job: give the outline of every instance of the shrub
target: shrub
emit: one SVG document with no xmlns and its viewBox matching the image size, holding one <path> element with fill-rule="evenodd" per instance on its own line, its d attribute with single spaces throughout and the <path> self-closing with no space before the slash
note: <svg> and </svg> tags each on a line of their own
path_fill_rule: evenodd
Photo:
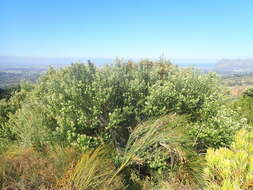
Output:
<svg viewBox="0 0 253 190">
<path fill-rule="evenodd" d="M 236 134 L 234 143 L 231 145 L 230 149 L 226 148 L 221 148 L 216 150 L 212 149 L 208 149 L 206 157 L 207 165 L 204 171 L 204 177 L 206 184 L 206 189 L 213 189 L 211 190 L 220 189 L 228 190 L 237 189 L 247 190 L 253 188 L 253 131 L 249 132 L 245 130 L 241 130 Z"/>
<path fill-rule="evenodd" d="M 239 115 L 238 113 L 223 105 L 220 105 L 217 111 L 216 115 L 212 116 L 205 114 L 206 116 L 202 119 L 196 122 L 189 123 L 187 127 L 189 134 L 194 139 L 195 143 L 194 145 L 199 152 L 205 152 L 208 147 L 218 148 L 221 147 L 228 147 L 233 141 L 234 136 L 237 131 L 242 128 L 247 129 L 252 128 L 247 124 L 247 120 Z"/>
<path fill-rule="evenodd" d="M 63 144 L 65 142 L 58 139 L 60 139 L 57 135 L 57 133 L 55 133 L 51 130 L 50 130 L 49 126 L 53 127 L 54 123 L 46 114 L 43 106 L 36 102 L 24 104 L 21 109 L 17 110 L 17 112 L 13 115 L 11 117 L 7 124 L 8 128 L 10 128 L 12 132 L 15 136 L 19 143 L 23 145 L 32 147 L 39 151 L 43 151 L 44 148 L 49 145 L 59 142 L 59 144 Z"/>
<path fill-rule="evenodd" d="M 51 68 L 46 74 L 42 76 L 31 93 L 29 93 L 25 100 L 25 104 L 21 106 L 21 110 L 13 118 L 10 125 L 14 128 L 28 129 L 33 125 L 26 121 L 30 118 L 35 121 L 34 128 L 42 128 L 50 131 L 64 144 L 77 146 L 82 149 L 93 148 L 112 141 L 115 146 L 124 147 L 129 136 L 129 128 L 134 128 L 138 122 L 146 118 L 144 107 L 145 98 L 149 92 L 149 87 L 153 85 L 161 76 L 170 73 L 169 69 L 174 67 L 168 63 L 161 64 L 144 61 L 139 64 L 124 64 L 119 62 L 112 66 L 107 66 L 100 68 L 96 68 L 91 62 L 87 65 L 77 63 L 65 68 L 57 70 Z M 13 129 L 19 137 L 19 129 Z M 163 69 L 164 74 L 160 74 L 159 70 Z M 30 112 L 30 116 L 21 116 Z M 30 110 L 33 110 L 33 114 Z"/>
<path fill-rule="evenodd" d="M 16 140 L 16 137 L 12 130 L 13 127 L 8 125 L 9 120 L 16 112 L 20 108 L 29 92 L 32 90 L 33 86 L 27 83 L 22 83 L 21 86 L 22 89 L 18 90 L 15 94 L 12 92 L 16 91 L 13 89 L 6 99 L 4 99 L 0 100 L 0 148 L 0 153 L 4 150 L 6 146 L 12 143 Z"/>
<path fill-rule="evenodd" d="M 241 116 L 242 117 L 246 118 L 249 125 L 253 126 L 253 98 L 252 93 L 253 89 L 252 88 L 248 88 L 239 99 L 235 100 L 231 106 L 234 110 L 238 112 Z"/>
<path fill-rule="evenodd" d="M 216 75 L 212 74 L 204 75 L 195 70 L 189 69 L 182 69 L 172 74 L 167 79 L 162 81 L 158 81 L 151 87 L 149 97 L 148 95 L 145 109 L 152 116 L 158 116 L 166 114 L 175 112 L 179 114 L 185 114 L 190 115 L 193 120 L 200 119 L 201 115 L 201 110 L 205 108 L 207 103 L 213 107 L 217 106 L 222 99 L 222 88 L 218 84 L 218 79 Z M 210 114 L 215 113 L 216 109 L 209 109 Z"/>
<path fill-rule="evenodd" d="M 186 114 L 189 122 L 187 129 L 188 133 L 195 142 L 194 147 L 200 152 L 204 152 L 208 147 L 212 147 L 216 148 L 220 147 L 229 146 L 232 141 L 234 135 L 237 130 L 242 128 L 247 127 L 246 120 L 242 118 L 234 111 L 223 105 L 225 100 L 222 91 L 223 91 L 222 87 L 218 84 L 218 78 L 213 74 L 203 75 L 194 70 L 181 70 L 164 81 L 159 81 L 151 87 L 149 96 L 147 98 L 145 110 L 151 116 L 159 116 L 170 113 Z"/>
<path fill-rule="evenodd" d="M 192 69 L 187 69 L 179 68 L 165 61 L 152 62 L 146 60 L 135 64 L 130 62 L 126 63 L 117 62 L 116 64 L 99 68 L 90 63 L 86 64 L 77 63 L 65 68 L 56 70 L 52 68 L 44 75 L 40 79 L 34 87 L 23 86 L 17 97 L 21 97 L 22 102 L 17 110 L 14 114 L 10 114 L 10 118 L 7 123 L 8 128 L 20 142 L 42 149 L 48 144 L 56 143 L 66 146 L 68 145 L 75 146 L 83 150 L 94 148 L 104 144 L 111 144 L 118 149 L 124 149 L 127 143 L 132 130 L 141 122 L 168 114 L 187 115 L 187 119 L 190 123 L 187 129 L 189 134 L 195 142 L 195 147 L 200 151 L 205 151 L 208 146 L 215 147 L 228 146 L 235 131 L 242 127 L 245 124 L 229 110 L 221 105 L 223 104 L 223 95 L 221 86 L 218 83 L 218 78 L 213 74 L 206 75 Z M 24 96 L 22 92 L 27 92 Z"/>
</svg>

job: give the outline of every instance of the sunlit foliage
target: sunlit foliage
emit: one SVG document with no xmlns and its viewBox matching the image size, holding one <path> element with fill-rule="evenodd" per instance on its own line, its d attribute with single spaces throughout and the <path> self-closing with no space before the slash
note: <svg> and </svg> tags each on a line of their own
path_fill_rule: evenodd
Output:
<svg viewBox="0 0 253 190">
<path fill-rule="evenodd" d="M 206 189 L 215 190 L 221 189 L 232 190 L 236 189 L 240 190 L 247 190 L 253 188 L 253 132 L 249 132 L 245 130 L 242 130 L 236 134 L 234 143 L 231 145 L 230 149 L 226 148 L 221 148 L 217 150 L 208 149 L 206 157 L 207 162 L 207 166 L 204 172 L 204 177 L 206 181 L 206 185 L 207 185 Z"/>
</svg>

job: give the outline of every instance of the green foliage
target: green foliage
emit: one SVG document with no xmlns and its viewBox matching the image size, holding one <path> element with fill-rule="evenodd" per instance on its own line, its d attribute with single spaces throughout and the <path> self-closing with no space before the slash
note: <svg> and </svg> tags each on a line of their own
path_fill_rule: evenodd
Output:
<svg viewBox="0 0 253 190">
<path fill-rule="evenodd" d="M 232 109 L 233 109 L 238 112 L 241 116 L 246 118 L 248 123 L 252 126 L 253 126 L 253 97 L 252 88 L 248 88 L 239 99 L 234 101 L 232 105 L 231 104 Z"/>
<path fill-rule="evenodd" d="M 252 97 L 253 99 L 253 88 L 249 88 L 247 89 L 243 92 L 244 97 L 245 96 Z"/>
<path fill-rule="evenodd" d="M 25 100 L 29 94 L 31 90 L 32 92 L 33 86 L 34 85 L 27 83 L 21 83 L 20 88 L 20 90 L 11 95 L 8 99 L 4 99 L 0 100 L 0 141 L 1 139 L 0 148 L 0 153 L 4 148 L 5 146 L 10 144 L 14 142 L 16 139 L 16 135 L 13 130 L 14 126 L 9 124 L 9 123 L 11 119 L 19 110 L 22 106 L 23 105 L 25 105 Z"/>
<path fill-rule="evenodd" d="M 156 62 L 144 61 L 137 64 L 129 62 L 125 63 L 118 62 L 112 66 L 105 66 L 101 68 L 96 68 L 91 62 L 87 65 L 77 63 L 65 68 L 59 70 L 51 69 L 44 75 L 40 79 L 31 92 L 27 94 L 23 105 L 16 115 L 13 115 L 9 126 L 14 128 L 12 131 L 23 141 L 31 145 L 28 135 L 36 137 L 35 139 L 39 139 L 32 131 L 36 132 L 42 130 L 37 134 L 42 134 L 39 144 L 49 141 L 55 142 L 56 141 L 66 145 L 74 145 L 84 150 L 88 148 L 96 147 L 101 144 L 113 143 L 117 147 L 123 148 L 127 143 L 131 130 L 135 128 L 138 123 L 151 117 L 156 117 L 170 113 L 187 114 L 189 121 L 193 123 L 189 131 L 192 138 L 196 138 L 196 147 L 203 149 L 210 146 L 216 147 L 221 146 L 225 146 L 229 144 L 234 132 L 243 125 L 235 120 L 231 121 L 231 113 L 222 114 L 223 119 L 219 119 L 221 113 L 227 112 L 227 109 L 221 107 L 223 94 L 221 92 L 222 88 L 218 84 L 218 80 L 216 76 L 212 74 L 205 75 L 191 69 L 180 69 L 162 60 Z M 55 138 L 48 137 L 46 141 L 43 134 L 51 133 Z M 224 134 L 227 127 L 230 132 L 224 138 Z M 209 136 L 215 133 L 215 139 Z M 24 87 L 20 87 L 22 93 Z"/>
<path fill-rule="evenodd" d="M 53 133 L 49 130 L 51 129 L 46 127 L 51 125 L 51 123 L 54 124 L 47 116 L 41 105 L 33 103 L 34 104 L 27 104 L 23 105 L 21 109 L 17 110 L 17 112 L 13 115 L 12 116 L 7 124 L 8 128 L 11 128 L 13 134 L 15 134 L 16 138 L 20 144 L 28 146 L 33 147 L 37 150 L 39 150 L 43 151 L 44 147 L 53 143 L 54 142 L 58 142 L 59 140 L 57 134 Z"/>
<path fill-rule="evenodd" d="M 247 121 L 244 117 L 240 117 L 238 113 L 223 105 L 220 105 L 219 109 L 215 108 L 217 112 L 214 116 L 210 115 L 208 115 L 208 111 L 206 114 L 205 112 L 205 117 L 199 121 L 189 124 L 187 127 L 189 131 L 190 136 L 194 137 L 196 144 L 195 142 L 195 147 L 200 151 L 204 151 L 209 147 L 217 148 L 220 147 L 227 147 L 233 142 L 233 138 L 236 131 L 242 128 L 249 128 L 251 127 L 247 125 Z"/>
<path fill-rule="evenodd" d="M 188 69 L 183 69 L 169 76 L 167 80 L 163 81 L 157 81 L 157 83 L 150 88 L 150 94 L 147 99 L 147 103 L 146 110 L 152 115 L 161 115 L 166 114 L 171 112 L 175 112 L 181 114 L 186 114 L 190 115 L 194 119 L 199 119 L 201 116 L 201 110 L 205 108 L 207 103 L 212 104 L 218 104 L 217 99 L 220 100 L 222 94 L 220 93 L 221 89 L 218 83 L 217 77 L 213 74 L 203 75 L 194 70 Z"/>
<path fill-rule="evenodd" d="M 5 148 L 15 140 L 15 135 L 12 131 L 12 126 L 11 128 L 8 124 L 11 115 L 15 114 L 17 110 L 21 107 L 25 98 L 28 94 L 29 91 L 31 91 L 32 87 L 30 84 L 26 83 L 22 83 L 21 85 L 22 91 L 21 89 L 17 90 L 16 88 L 11 88 L 6 91 L 11 91 L 4 97 L 7 99 L 1 99 L 0 102 L 0 153 L 5 150 Z"/>
<path fill-rule="evenodd" d="M 243 118 L 239 118 L 238 114 L 225 106 L 223 106 L 224 102 L 223 98 L 222 87 L 218 83 L 218 78 L 213 74 L 203 75 L 193 70 L 180 70 L 180 71 L 169 77 L 167 81 L 159 81 L 151 87 L 150 94 L 147 98 L 145 110 L 152 116 L 157 116 L 169 113 L 187 114 L 190 122 L 187 126 L 190 135 L 195 141 L 195 147 L 200 151 L 204 151 L 208 147 L 215 147 L 228 146 L 232 141 L 235 131 L 246 126 L 246 122 Z"/>
<path fill-rule="evenodd" d="M 20 86 L 18 85 L 12 85 L 10 86 L 9 86 L 5 88 L 1 89 L 3 88 L 0 88 L 0 99 L 9 99 L 12 95 L 14 93 L 20 90 Z"/>
<path fill-rule="evenodd" d="M 231 145 L 230 149 L 226 148 L 221 148 L 217 150 L 212 149 L 208 149 L 206 157 L 207 162 L 207 166 L 204 171 L 204 177 L 207 185 L 206 189 L 218 190 L 219 189 L 230 190 L 239 189 L 245 190 L 253 188 L 253 132 L 249 132 L 245 130 L 241 130 L 236 134 L 234 143 Z"/>
<path fill-rule="evenodd" d="M 5 125 L 9 118 L 9 113 L 13 112 L 14 111 L 12 107 L 13 106 L 11 106 L 4 100 L 0 100 L 0 137 L 1 139 L 9 137 L 10 133 L 6 127 L 5 126 Z"/>
<path fill-rule="evenodd" d="M 50 69 L 45 75 L 41 77 L 34 89 L 26 99 L 25 104 L 12 120 L 10 125 L 16 127 L 23 129 L 29 129 L 32 125 L 27 122 L 28 117 L 23 115 L 30 112 L 33 122 L 40 123 L 41 127 L 37 127 L 50 130 L 63 144 L 70 144 L 85 149 L 109 142 L 113 142 L 117 146 L 125 146 L 129 135 L 129 128 L 135 127 L 136 124 L 145 117 L 144 107 L 145 99 L 148 93 L 148 88 L 157 80 L 159 80 L 159 64 L 154 65 L 150 62 L 144 61 L 138 65 L 117 63 L 113 66 L 106 66 L 100 69 L 94 67 L 91 63 L 87 65 L 79 64 L 75 64 L 70 67 L 58 70 Z M 20 133 L 20 130 L 13 129 L 19 137 L 26 131 Z M 169 63 L 162 67 L 172 67 Z"/>
<path fill-rule="evenodd" d="M 195 190 L 198 188 L 188 185 L 180 184 L 180 183 L 173 181 L 162 181 L 162 179 L 159 183 L 155 183 L 151 180 L 147 178 L 148 179 L 132 179 L 135 181 L 136 185 L 128 188 L 130 190 Z"/>
</svg>

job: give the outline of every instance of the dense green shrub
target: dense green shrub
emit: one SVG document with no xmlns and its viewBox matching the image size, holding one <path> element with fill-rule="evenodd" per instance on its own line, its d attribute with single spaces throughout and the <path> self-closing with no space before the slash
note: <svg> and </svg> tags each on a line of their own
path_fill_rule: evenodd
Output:
<svg viewBox="0 0 253 190">
<path fill-rule="evenodd" d="M 241 116 L 246 118 L 249 125 L 253 126 L 253 92 L 252 94 L 253 89 L 251 88 L 250 88 L 246 90 L 238 100 L 235 100 L 231 106 L 232 108 L 233 109 L 238 112 Z"/>
<path fill-rule="evenodd" d="M 78 63 L 66 68 L 56 70 L 52 68 L 44 75 L 40 79 L 33 89 L 26 90 L 32 92 L 27 93 L 23 104 L 18 112 L 12 116 L 8 125 L 20 141 L 37 146 L 56 141 L 62 144 L 78 146 L 84 150 L 90 147 L 96 147 L 101 144 L 111 142 L 117 147 L 124 147 L 129 139 L 130 131 L 135 128 L 138 123 L 151 117 L 156 117 L 170 113 L 184 114 L 188 115 L 188 119 L 191 123 L 189 133 L 196 141 L 195 146 L 201 149 L 211 146 L 215 147 L 226 146 L 231 142 L 231 138 L 236 130 L 241 127 L 244 123 L 232 118 L 235 114 L 222 107 L 223 95 L 221 86 L 218 83 L 218 78 L 212 74 L 204 75 L 192 69 L 182 69 L 162 60 L 155 62 L 151 62 L 146 60 L 136 64 L 131 62 L 125 63 L 118 62 L 111 66 L 105 66 L 101 68 L 97 68 L 91 63 L 86 65 Z M 21 95 L 25 88 L 21 87 Z M 224 136 L 226 130 L 230 131 Z M 51 133 L 52 136 L 46 134 Z"/>
<path fill-rule="evenodd" d="M 223 88 L 219 85 L 217 76 L 211 73 L 206 75 L 201 74 L 196 71 L 189 69 L 183 70 L 177 72 L 165 81 L 157 81 L 157 83 L 151 87 L 149 96 L 147 98 L 145 110 L 149 113 L 150 116 L 157 116 L 171 113 L 186 114 L 190 123 L 186 125 L 189 133 L 195 142 L 194 146 L 200 151 L 204 151 L 208 147 L 216 147 L 227 146 L 232 142 L 234 133 L 239 129 L 247 126 L 245 119 L 239 117 L 237 113 L 223 105 L 224 103 L 224 99 Z"/>
<path fill-rule="evenodd" d="M 47 145 L 53 144 L 53 142 L 59 142 L 59 144 L 63 144 L 60 138 L 57 134 L 58 133 L 52 133 L 52 130 L 50 130 L 50 126 L 53 126 L 54 122 L 53 123 L 47 115 L 46 115 L 42 105 L 38 103 L 33 102 L 33 104 L 26 104 L 22 106 L 22 109 L 17 110 L 15 114 L 11 117 L 7 125 L 9 129 L 10 128 L 12 133 L 16 135 L 16 139 L 19 143 L 20 144 L 33 147 L 37 150 L 43 150 L 43 148 Z"/>
<path fill-rule="evenodd" d="M 253 99 L 253 88 L 249 88 L 247 89 L 243 92 L 243 96 L 250 97 L 252 97 Z"/>
<path fill-rule="evenodd" d="M 245 190 L 253 188 L 253 132 L 249 132 L 245 130 L 242 130 L 236 134 L 234 143 L 231 145 L 230 149 L 226 148 L 221 148 L 217 150 L 212 149 L 208 149 L 206 157 L 207 162 L 207 166 L 204 171 L 204 176 L 206 183 L 206 189 L 215 190 L 221 189 L 232 190 L 236 189 L 241 190 L 239 189 Z"/>
<path fill-rule="evenodd" d="M 189 131 L 190 136 L 192 136 L 195 140 L 195 144 L 194 146 L 200 151 L 204 151 L 209 147 L 217 148 L 220 147 L 228 147 L 233 141 L 233 139 L 235 132 L 242 128 L 250 128 L 250 126 L 248 126 L 247 121 L 244 117 L 240 117 L 238 113 L 223 105 L 219 105 L 219 107 L 214 109 L 218 109 L 216 115 L 212 116 L 212 115 L 205 114 L 206 116 L 202 119 L 196 122 L 190 123 L 187 127 Z"/>
<path fill-rule="evenodd" d="M 118 63 L 113 66 L 106 66 L 102 68 L 97 68 L 91 64 L 86 65 L 80 64 L 75 64 L 70 67 L 58 70 L 51 69 L 43 76 L 42 76 L 32 92 L 26 100 L 26 103 L 11 121 L 11 126 L 23 129 L 30 129 L 26 122 L 27 118 L 23 113 L 27 113 L 32 109 L 30 118 L 36 122 L 37 118 L 39 123 L 44 124 L 39 128 L 46 128 L 52 131 L 52 134 L 62 140 L 64 144 L 71 144 L 85 149 L 88 147 L 95 147 L 106 142 L 113 141 L 116 146 L 125 146 L 129 135 L 129 129 L 134 127 L 137 123 L 145 118 L 144 105 L 145 107 L 145 98 L 149 93 L 148 88 L 161 77 L 159 73 L 159 67 L 168 68 L 173 66 L 166 63 L 161 67 L 159 63 L 143 62 L 137 65 L 130 63 L 126 64 Z M 23 135 L 18 130 L 13 129 L 18 137 Z"/>
<path fill-rule="evenodd" d="M 20 109 L 23 102 L 28 94 L 28 92 L 32 90 L 33 86 L 27 83 L 23 83 L 20 85 L 22 89 L 17 90 L 16 88 L 12 89 L 11 87 L 9 94 L 5 98 L 0 100 L 0 153 L 10 144 L 15 140 L 16 140 L 15 133 L 13 133 L 12 128 L 13 130 L 13 126 L 10 127 L 8 124 L 10 117 L 15 114 L 18 109 Z"/>
<path fill-rule="evenodd" d="M 11 85 L 9 86 L 8 86 L 4 88 L 0 88 L 0 99 L 8 99 L 16 92 L 20 91 L 20 85 Z"/>
<path fill-rule="evenodd" d="M 146 109 L 151 116 L 156 115 L 161 115 L 166 114 L 171 112 L 175 112 L 181 114 L 186 114 L 190 115 L 194 119 L 199 119 L 201 116 L 201 111 L 207 107 L 207 103 L 212 105 L 213 107 L 217 106 L 221 99 L 222 95 L 221 91 L 222 89 L 218 83 L 218 78 L 214 74 L 210 74 L 204 75 L 195 70 L 189 69 L 182 69 L 168 77 L 168 79 L 162 81 L 158 81 L 152 86 L 150 90 L 150 94 L 147 99 L 146 105 Z M 217 109 L 211 110 L 210 108 L 209 114 L 215 113 Z"/>
</svg>

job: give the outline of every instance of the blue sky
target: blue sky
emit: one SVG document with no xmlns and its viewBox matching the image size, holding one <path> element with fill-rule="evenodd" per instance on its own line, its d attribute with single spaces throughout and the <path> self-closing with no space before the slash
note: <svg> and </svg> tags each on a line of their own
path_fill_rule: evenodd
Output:
<svg viewBox="0 0 253 190">
<path fill-rule="evenodd" d="M 57 57 L 122 57 L 126 58 L 131 57 L 158 57 L 162 54 L 169 58 L 180 59 L 209 59 L 232 58 L 248 58 L 253 57 L 253 0 L 71 0 L 0 0 L 0 55 L 36 56 Z"/>
</svg>

